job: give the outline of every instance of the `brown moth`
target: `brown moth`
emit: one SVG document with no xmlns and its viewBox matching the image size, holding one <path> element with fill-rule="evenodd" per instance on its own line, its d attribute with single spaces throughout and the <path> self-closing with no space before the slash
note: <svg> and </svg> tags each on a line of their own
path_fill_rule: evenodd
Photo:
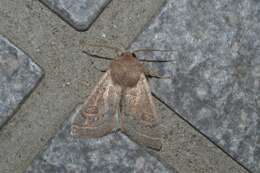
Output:
<svg viewBox="0 0 260 173">
<path fill-rule="evenodd" d="M 160 133 L 153 128 L 159 123 L 160 117 L 156 112 L 151 93 L 146 76 L 153 76 L 137 58 L 135 54 L 130 52 L 125 52 L 113 59 L 108 69 L 97 84 L 87 99 L 81 113 L 81 118 L 73 122 L 71 133 L 75 136 L 95 138 L 101 137 L 111 132 L 115 129 L 119 129 L 135 141 L 154 149 L 160 150 L 161 146 Z"/>
</svg>

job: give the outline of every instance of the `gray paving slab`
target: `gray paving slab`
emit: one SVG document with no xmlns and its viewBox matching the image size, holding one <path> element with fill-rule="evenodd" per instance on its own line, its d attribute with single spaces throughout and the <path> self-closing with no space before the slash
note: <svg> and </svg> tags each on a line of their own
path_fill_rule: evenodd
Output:
<svg viewBox="0 0 260 173">
<path fill-rule="evenodd" d="M 4 37 L 0 35 L 0 128 L 6 123 L 8 119 L 10 119 L 19 105 L 33 89 L 39 81 L 43 74 L 43 72 L 39 66 L 33 62 L 29 55 L 28 55 L 21 50 Z"/>
<path fill-rule="evenodd" d="M 99 1 L 93 0 L 41 0 L 41 2 L 48 6 L 48 7 L 56 13 L 63 19 L 66 21 L 76 29 L 79 30 L 87 30 L 89 27 L 106 6 L 111 0 L 97 0 Z"/>
<path fill-rule="evenodd" d="M 171 75 L 173 79 L 165 80 L 156 79 L 151 81 L 153 91 L 157 97 L 179 113 L 183 117 L 238 161 L 254 173 L 260 172 L 260 55 L 260 17 L 259 13 L 260 5 L 260 1 L 247 0 L 243 1 L 231 0 L 215 0 L 211 1 L 191 0 L 169 0 L 158 16 L 154 19 L 140 35 L 133 44 L 132 48 L 152 47 L 162 49 L 173 49 L 173 52 L 161 52 L 147 53 L 141 56 L 157 59 L 172 59 L 172 62 L 164 63 L 154 63 L 150 65 L 150 68 L 164 75 Z"/>
<path fill-rule="evenodd" d="M 96 173 L 123 173 L 133 172 L 152 173 L 176 173 L 176 171 L 168 166 L 166 166 L 161 162 L 142 148 L 133 142 L 120 132 L 114 132 L 101 138 L 95 139 L 73 137 L 70 132 L 71 128 L 71 124 L 77 116 L 80 116 L 80 111 L 82 106 L 78 106 L 72 114 L 71 118 L 65 122 L 63 127 L 53 139 L 48 144 L 47 148 L 37 156 L 30 167 L 26 171 L 26 173 L 53 173 L 72 172 L 83 173 L 87 172 Z"/>
</svg>

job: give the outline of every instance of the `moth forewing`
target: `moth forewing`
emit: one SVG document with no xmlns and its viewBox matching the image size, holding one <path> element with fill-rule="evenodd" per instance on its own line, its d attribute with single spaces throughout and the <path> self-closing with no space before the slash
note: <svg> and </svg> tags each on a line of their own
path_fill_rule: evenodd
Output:
<svg viewBox="0 0 260 173">
<path fill-rule="evenodd" d="M 136 86 L 131 88 L 127 88 L 124 97 L 123 102 L 123 106 L 122 110 L 125 117 L 125 124 L 124 122 L 125 133 L 129 136 L 134 140 L 147 146 L 151 148 L 159 150 L 161 147 L 160 134 L 159 129 L 154 128 L 155 125 L 159 123 L 160 118 L 155 109 L 147 79 L 144 74 L 141 74 L 140 78 Z"/>
<path fill-rule="evenodd" d="M 115 86 L 112 81 L 109 69 L 102 77 L 89 96 L 84 104 L 80 115 L 76 117 L 76 118 L 72 124 L 72 128 L 71 132 L 73 136 L 75 136 L 95 138 L 103 136 L 111 132 L 115 126 L 115 119 L 114 115 L 119 108 L 119 104 L 121 89 L 119 86 Z"/>
</svg>

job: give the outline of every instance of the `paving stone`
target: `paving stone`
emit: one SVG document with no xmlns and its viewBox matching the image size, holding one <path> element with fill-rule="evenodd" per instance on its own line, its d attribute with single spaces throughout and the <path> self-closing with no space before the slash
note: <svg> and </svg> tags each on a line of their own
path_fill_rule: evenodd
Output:
<svg viewBox="0 0 260 173">
<path fill-rule="evenodd" d="M 26 173 L 42 173 L 46 172 L 51 173 L 75 172 L 79 173 L 83 172 L 100 173 L 119 173 L 123 172 L 128 173 L 128 172 L 157 173 L 176 173 L 176 171 L 161 162 L 142 148 L 132 141 L 125 135 L 119 132 L 115 132 L 101 138 L 95 139 L 74 137 L 70 135 L 71 124 L 77 116 L 79 116 L 82 105 L 79 105 L 75 110 L 69 120 L 65 122 L 62 128 L 53 139 L 50 140 L 46 148 L 43 152 L 39 153 L 26 171 Z"/>
<path fill-rule="evenodd" d="M 43 72 L 39 66 L 33 62 L 29 55 L 28 55 L 18 48 L 7 39 L 0 35 L 0 129 L 7 120 L 11 118 L 16 109 L 19 105 L 32 90 L 36 85 L 41 78 L 43 74 Z"/>
<path fill-rule="evenodd" d="M 97 0 L 99 1 L 93 0 L 39 0 L 43 3 L 56 13 L 63 19 L 66 21 L 76 29 L 81 31 L 86 30 L 87 30 L 92 23 L 103 10 L 106 6 L 111 0 Z"/>
<path fill-rule="evenodd" d="M 160 13 L 146 28 L 135 41 L 130 49 L 137 48 L 152 47 L 162 49 L 174 49 L 174 52 L 158 52 L 138 54 L 144 58 L 165 59 L 172 59 L 172 62 L 162 63 L 150 63 L 149 68 L 166 75 L 171 75 L 173 79 L 157 79 L 151 80 L 152 89 L 156 96 L 177 112 L 194 126 L 247 168 L 256 173 L 260 172 L 260 55 L 260 17 L 259 13 L 260 9 L 260 1 L 246 0 L 214 0 L 210 1 L 192 0 L 169 0 Z"/>
</svg>

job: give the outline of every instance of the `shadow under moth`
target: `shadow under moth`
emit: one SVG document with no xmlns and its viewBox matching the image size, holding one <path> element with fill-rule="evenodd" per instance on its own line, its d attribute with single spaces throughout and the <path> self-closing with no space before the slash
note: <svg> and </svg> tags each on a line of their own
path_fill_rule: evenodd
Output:
<svg viewBox="0 0 260 173">
<path fill-rule="evenodd" d="M 98 138 L 110 133 L 114 130 L 120 130 L 133 140 L 146 146 L 160 151 L 162 145 L 160 137 L 161 135 L 158 129 L 153 128 L 160 122 L 160 117 L 156 112 L 148 82 L 146 77 L 160 77 L 148 71 L 136 56 L 134 52 L 141 51 L 146 51 L 146 49 L 141 49 L 131 52 L 126 52 L 122 53 L 117 57 L 113 59 L 109 67 L 99 81 L 87 99 L 81 111 L 81 116 L 73 122 L 71 130 L 72 135 L 80 137 Z M 86 54 L 97 57 L 99 55 L 95 55 L 85 52 Z M 155 52 L 159 50 L 151 50 Z"/>
</svg>

